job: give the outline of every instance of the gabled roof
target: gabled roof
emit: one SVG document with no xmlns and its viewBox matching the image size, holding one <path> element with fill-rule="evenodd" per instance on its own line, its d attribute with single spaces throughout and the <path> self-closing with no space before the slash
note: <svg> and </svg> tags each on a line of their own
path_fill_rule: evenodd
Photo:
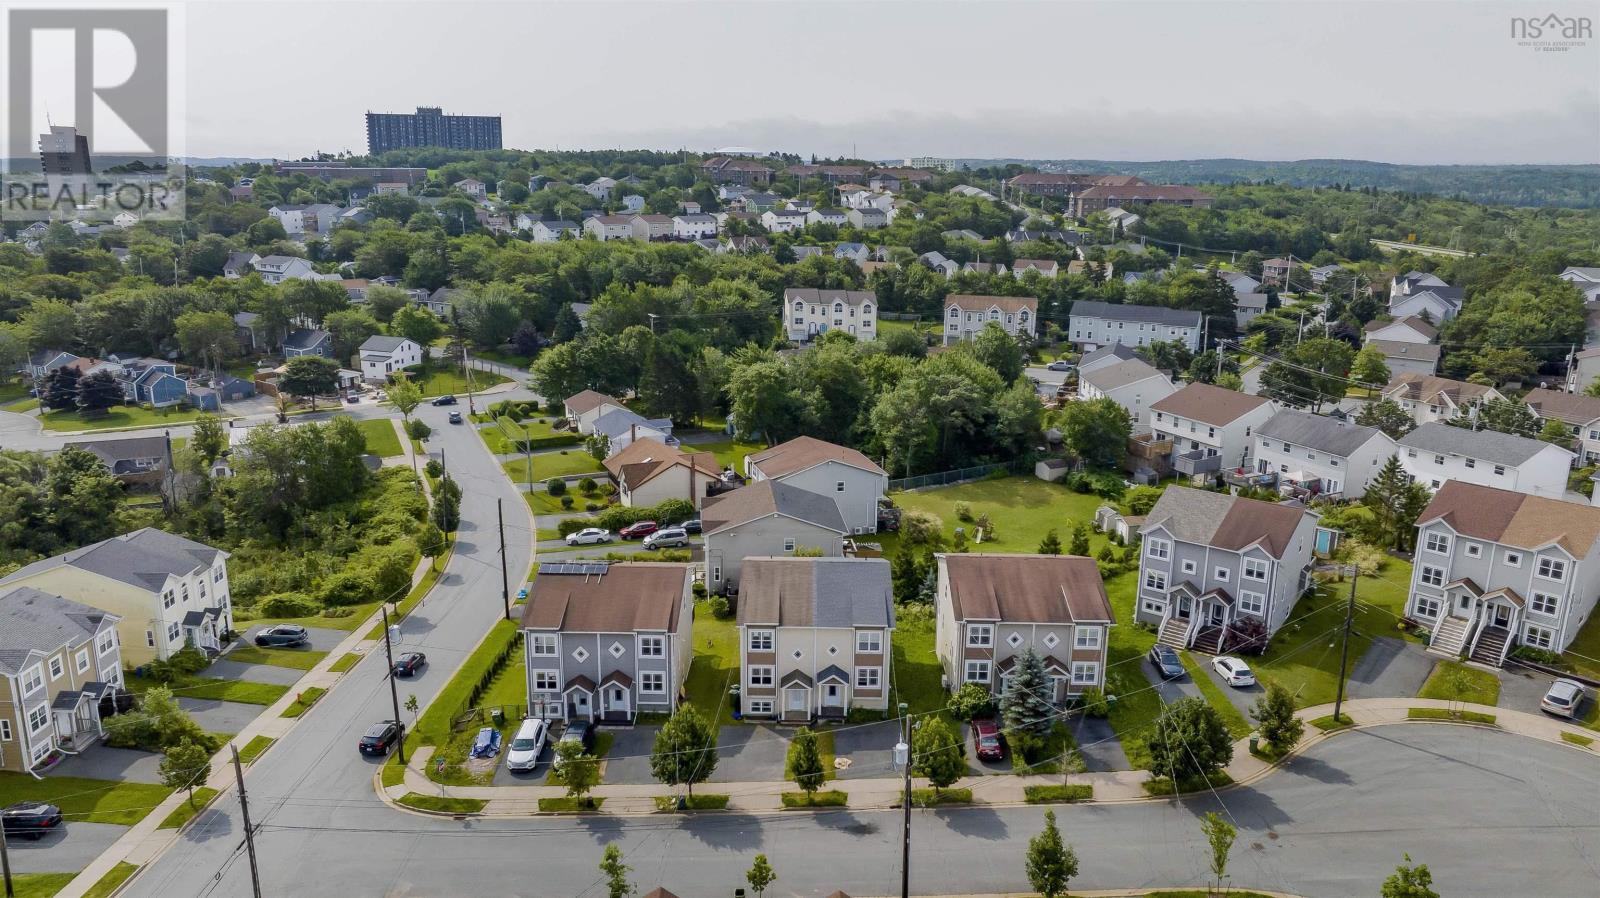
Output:
<svg viewBox="0 0 1600 898">
<path fill-rule="evenodd" d="M 1385 321 L 1374 320 L 1364 326 L 1364 332 L 1370 334 L 1389 327 L 1398 325 L 1407 327 L 1431 341 L 1439 334 L 1436 328 L 1418 316 L 1408 316 L 1397 320 Z"/>
<path fill-rule="evenodd" d="M 1585 425 L 1600 418 L 1600 398 L 1553 389 L 1536 389 L 1530 391 L 1524 398 L 1535 415 L 1543 419 L 1557 419 L 1570 424 Z"/>
<path fill-rule="evenodd" d="M 1377 339 L 1367 339 L 1366 345 L 1374 347 L 1387 358 L 1408 358 L 1437 364 L 1441 356 L 1442 347 L 1435 344 Z"/>
<path fill-rule="evenodd" d="M 848 533 L 837 504 L 833 499 L 778 480 L 763 480 L 706 500 L 702 510 L 703 530 L 708 537 L 721 530 L 774 514 L 790 517 L 842 534 Z"/>
<path fill-rule="evenodd" d="M 46 657 L 64 648 L 75 647 L 92 639 L 105 624 L 120 621 L 119 616 L 40 590 L 24 586 L 0 592 L 0 674 L 15 676 L 31 662 L 30 658 L 36 653 Z"/>
<path fill-rule="evenodd" d="M 169 577 L 185 577 L 214 565 L 219 558 L 226 558 L 228 554 L 204 544 L 153 528 L 143 528 L 27 565 L 1 580 L 0 587 L 61 566 L 71 566 L 149 591 L 158 590 Z"/>
<path fill-rule="evenodd" d="M 1038 299 L 1030 297 L 1016 297 L 960 294 L 953 294 L 946 297 L 944 304 L 945 308 L 953 306 L 965 311 L 976 312 L 985 312 L 994 307 L 1004 312 L 1017 312 L 1023 310 L 1037 312 Z"/>
<path fill-rule="evenodd" d="M 1146 535 L 1159 526 L 1172 534 L 1175 539 L 1192 544 L 1209 546 L 1230 551 L 1239 551 L 1257 543 L 1273 558 L 1282 558 L 1302 520 L 1313 513 L 1298 505 L 1278 504 L 1226 494 L 1172 485 L 1165 491 L 1148 516 L 1144 526 Z"/>
<path fill-rule="evenodd" d="M 963 553 L 940 555 L 957 620 L 991 620 L 1046 623 L 1115 622 L 1095 560 L 1083 556 Z"/>
<path fill-rule="evenodd" d="M 1437 454 L 1462 456 L 1510 466 L 1520 465 L 1552 446 L 1570 456 L 1571 452 L 1539 440 L 1488 430 L 1470 430 L 1437 422 L 1431 422 L 1420 425 L 1397 441 L 1401 446 Z"/>
<path fill-rule="evenodd" d="M 806 288 L 786 288 L 784 292 L 784 300 L 788 303 L 799 301 L 821 305 L 839 302 L 854 306 L 876 301 L 876 294 L 871 291 Z M 793 247 L 797 250 L 801 247 Z"/>
<path fill-rule="evenodd" d="M 888 561 L 880 558 L 746 557 L 739 591 L 738 624 L 830 628 L 888 628 L 894 625 L 893 590 Z"/>
<path fill-rule="evenodd" d="M 591 390 L 585 390 L 566 399 L 564 405 L 573 414 L 584 414 L 597 408 L 604 404 L 610 404 L 621 408 L 624 404 L 619 400 L 606 394 Z"/>
<path fill-rule="evenodd" d="M 1073 304 L 1070 315 L 1138 323 L 1153 323 L 1158 325 L 1178 327 L 1201 327 L 1201 312 L 1175 309 L 1165 307 L 1110 303 L 1099 301 L 1079 300 Z"/>
<path fill-rule="evenodd" d="M 298 329 L 289 333 L 284 339 L 283 344 L 286 349 L 305 350 L 310 350 L 331 337 L 326 331 L 315 329 Z"/>
<path fill-rule="evenodd" d="M 1383 389 L 1384 398 L 1398 398 L 1432 402 L 1441 397 L 1447 398 L 1457 406 L 1498 394 L 1492 387 L 1431 375 L 1408 372 L 1396 375 Z"/>
<path fill-rule="evenodd" d="M 621 633 L 642 630 L 671 632 L 678 629 L 680 610 L 688 583 L 690 565 L 671 563 L 636 562 L 598 566 L 605 569 L 603 573 L 589 572 L 589 564 L 583 572 L 559 573 L 542 567 L 534 579 L 522 618 L 522 627 L 530 629 L 552 629 L 567 632 Z"/>
<path fill-rule="evenodd" d="M 814 467 L 824 462 L 835 461 L 873 473 L 883 475 L 887 472 L 860 451 L 808 436 L 801 436 L 748 457 L 747 461 L 769 478 L 779 478 Z"/>
<path fill-rule="evenodd" d="M 1166 381 L 1166 376 L 1160 371 L 1138 357 L 1095 369 L 1081 375 L 1083 382 L 1093 386 L 1102 392 L 1108 392 L 1125 386 L 1152 378 L 1160 378 Z"/>
<path fill-rule="evenodd" d="M 1256 432 L 1259 436 L 1289 443 L 1340 457 L 1347 457 L 1374 438 L 1388 439 L 1381 430 L 1373 427 L 1360 426 L 1342 419 L 1291 409 L 1283 409 L 1261 424 Z"/>
<path fill-rule="evenodd" d="M 1600 537 L 1600 508 L 1453 480 L 1442 486 L 1417 521 L 1421 526 L 1439 519 L 1461 535 L 1530 550 L 1553 544 L 1559 545 L 1575 558 L 1584 558 Z"/>
<path fill-rule="evenodd" d="M 409 340 L 403 337 L 375 335 L 366 339 L 358 349 L 362 354 L 377 353 L 387 355 L 391 354 Z"/>
<path fill-rule="evenodd" d="M 670 434 L 672 426 L 671 418 L 648 419 L 626 408 L 616 408 L 599 415 L 593 423 L 594 432 L 614 438 L 632 432 L 641 427 L 665 434 Z"/>
<path fill-rule="evenodd" d="M 636 489 L 663 473 L 676 467 L 687 467 L 712 479 L 720 478 L 721 469 L 714 455 L 708 452 L 685 453 L 652 437 L 641 437 L 604 460 L 603 465 L 613 478 L 631 490 Z"/>
<path fill-rule="evenodd" d="M 1215 426 L 1225 426 L 1267 404 L 1269 400 L 1265 397 L 1255 396 L 1199 382 L 1189 384 L 1153 404 L 1151 410 L 1191 419 Z"/>
<path fill-rule="evenodd" d="M 92 453 L 115 472 L 117 463 L 126 460 L 150 458 L 160 458 L 165 459 L 169 457 L 167 437 L 163 436 L 144 436 L 91 440 L 69 441 L 63 446 L 81 449 Z"/>
<path fill-rule="evenodd" d="M 1108 357 L 1124 360 L 1129 360 L 1138 358 L 1137 354 L 1133 348 L 1121 343 L 1114 343 L 1084 354 L 1080 359 L 1078 365 L 1080 370 L 1093 363 Z"/>
</svg>

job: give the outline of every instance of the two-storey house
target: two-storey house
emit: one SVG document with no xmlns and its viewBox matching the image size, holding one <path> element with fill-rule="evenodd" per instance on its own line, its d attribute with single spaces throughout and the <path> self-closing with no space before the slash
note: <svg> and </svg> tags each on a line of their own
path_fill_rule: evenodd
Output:
<svg viewBox="0 0 1600 898">
<path fill-rule="evenodd" d="M 796 210 L 770 208 L 761 213 L 760 223 L 770 233 L 787 233 L 803 229 L 807 222 L 807 214 Z"/>
<path fill-rule="evenodd" d="M 747 557 L 792 555 L 801 548 L 820 550 L 824 558 L 843 555 L 843 538 L 849 534 L 838 505 L 831 496 L 814 492 L 777 480 L 763 480 L 705 500 L 701 514 L 705 545 L 706 586 L 712 591 L 722 593 L 738 589 L 743 562 Z"/>
<path fill-rule="evenodd" d="M 673 238 L 682 241 L 691 241 L 715 238 L 718 232 L 718 223 L 715 215 L 694 211 L 696 212 L 685 212 L 673 218 Z"/>
<path fill-rule="evenodd" d="M 1429 650 L 1452 658 L 1465 656 L 1480 663 L 1498 666 L 1517 643 L 1554 652 L 1564 651 L 1593 612 L 1600 589 L 1600 508 L 1452 480 L 1443 485 L 1419 518 L 1414 570 L 1405 613 L 1429 629 Z"/>
<path fill-rule="evenodd" d="M 604 460 L 603 465 L 616 484 L 621 504 L 628 507 L 651 507 L 669 499 L 691 500 L 698 509 L 712 485 L 720 483 L 722 470 L 714 455 L 708 452 L 687 453 L 656 438 L 644 437 L 630 442 Z"/>
<path fill-rule="evenodd" d="M 1472 430 L 1439 423 L 1430 423 L 1419 426 L 1397 440 L 1401 465 L 1410 477 L 1435 491 L 1452 480 L 1560 499 L 1566 492 L 1568 474 L 1575 456 L 1570 450 L 1539 440 L 1487 430 Z"/>
<path fill-rule="evenodd" d="M 954 554 L 936 554 L 937 570 L 935 648 L 948 688 L 954 690 L 967 683 L 977 683 L 997 695 L 1003 694 L 1020 656 L 1031 650 L 1040 657 L 1051 680 L 1051 700 L 1060 703 L 1091 689 L 1104 689 L 1109 630 L 1116 622 L 1094 559 L 1076 556 L 970 553 Z"/>
<path fill-rule="evenodd" d="M 1179 648 L 1191 648 L 1208 653 L 1224 652 L 1237 645 L 1271 637 L 1284 622 L 1309 583 L 1318 516 L 1297 503 L 1280 504 L 1173 485 L 1164 492 L 1144 522 L 1135 618 L 1159 627 L 1159 642 Z"/>
<path fill-rule="evenodd" d="M 155 487 L 166 489 L 173 466 L 173 455 L 170 435 L 148 436 L 113 437 L 101 439 L 70 441 L 63 446 L 85 450 L 96 456 L 117 479 L 125 484 Z"/>
<path fill-rule="evenodd" d="M 945 299 L 944 345 L 948 346 L 960 342 L 973 339 L 988 323 L 995 323 L 1014 337 L 1033 339 L 1037 334 L 1038 300 L 1031 297 L 1012 297 L 954 294 Z"/>
<path fill-rule="evenodd" d="M 1399 319 L 1385 320 L 1375 320 L 1367 324 L 1363 330 L 1364 341 L 1378 340 L 1418 344 L 1431 344 L 1438 335 L 1437 328 L 1422 318 L 1413 316 Z"/>
<path fill-rule="evenodd" d="M 1600 463 L 1600 398 L 1554 389 L 1534 389 L 1524 397 L 1529 408 L 1542 424 L 1552 420 L 1559 421 L 1570 430 L 1580 465 L 1587 466 Z"/>
<path fill-rule="evenodd" d="M 373 383 L 385 383 L 394 374 L 422 362 L 422 349 L 417 343 L 407 338 L 381 335 L 375 335 L 362 342 L 358 352 L 363 380 Z"/>
<path fill-rule="evenodd" d="M 872 291 L 842 290 L 807 288 L 785 288 L 784 296 L 787 339 L 796 342 L 809 341 L 830 330 L 841 331 L 852 335 L 861 341 L 875 341 L 877 334 L 877 298 Z"/>
<path fill-rule="evenodd" d="M 1364 495 L 1367 484 L 1388 459 L 1398 452 L 1395 441 L 1378 428 L 1357 425 L 1350 421 L 1293 409 L 1282 409 L 1256 428 L 1253 453 L 1256 473 L 1275 475 L 1281 491 L 1297 497 L 1330 496 L 1358 499 Z"/>
<path fill-rule="evenodd" d="M 1099 301 L 1080 300 L 1074 303 L 1069 318 L 1068 332 L 1072 343 L 1087 351 L 1115 343 L 1138 347 L 1159 342 L 1180 342 L 1192 352 L 1199 352 L 1203 321 L 1202 313 L 1163 307 L 1108 303 Z"/>
<path fill-rule="evenodd" d="M 671 713 L 675 708 L 692 659 L 693 567 L 687 564 L 649 563 L 546 563 L 540 564 L 521 618 L 530 717 L 631 724 L 639 713 Z"/>
<path fill-rule="evenodd" d="M 1080 369 L 1079 386 L 1079 399 L 1086 401 L 1108 398 L 1128 412 L 1134 433 L 1148 433 L 1151 427 L 1151 407 L 1156 403 L 1169 397 L 1178 389 L 1166 375 L 1138 357 L 1112 364 L 1096 365 L 1092 370 L 1084 371 Z"/>
<path fill-rule="evenodd" d="M 1132 347 L 1118 343 L 1114 343 L 1083 353 L 1078 361 L 1077 368 L 1080 376 L 1095 370 L 1139 357 Z"/>
<path fill-rule="evenodd" d="M 333 337 L 326 331 L 318 329 L 301 328 L 289 332 L 284 338 L 281 346 L 285 360 L 304 355 L 310 355 L 333 358 Z"/>
<path fill-rule="evenodd" d="M 270 255 L 254 259 L 251 263 L 254 269 L 266 283 L 275 285 L 291 279 L 317 279 L 317 275 L 311 262 L 304 258 L 280 255 Z"/>
<path fill-rule="evenodd" d="M 660 214 L 640 214 L 633 217 L 631 226 L 634 239 L 644 241 L 663 241 L 671 239 L 674 235 L 674 222 L 672 217 Z"/>
<path fill-rule="evenodd" d="M 850 534 L 876 533 L 879 503 L 887 491 L 888 476 L 885 470 L 860 451 L 807 436 L 801 436 L 766 450 L 746 456 L 744 473 L 751 482 L 774 480 L 833 498 Z"/>
<path fill-rule="evenodd" d="M 1213 476 L 1225 468 L 1243 467 L 1254 444 L 1254 432 L 1276 412 L 1276 406 L 1265 398 L 1197 382 L 1188 385 L 1151 405 L 1151 430 L 1157 440 L 1170 440 L 1173 444 L 1171 464 L 1178 473 L 1190 476 Z"/>
<path fill-rule="evenodd" d="M 540 220 L 532 223 L 529 229 L 534 243 L 555 243 L 564 238 L 575 239 L 581 235 L 581 228 L 578 223 L 570 220 Z"/>
<path fill-rule="evenodd" d="M 1381 392 L 1381 398 L 1395 401 L 1418 424 L 1450 420 L 1462 414 L 1471 414 L 1474 407 L 1486 402 L 1505 402 L 1505 397 L 1492 387 L 1413 372 L 1395 374 Z"/>
<path fill-rule="evenodd" d="M 887 560 L 876 558 L 805 558 L 755 557 L 746 559 L 737 612 L 740 652 L 741 709 L 745 717 L 770 718 L 786 723 L 808 723 L 817 719 L 841 719 L 854 709 L 887 710 L 895 618 L 892 581 Z"/>
<path fill-rule="evenodd" d="M 0 580 L 0 588 L 28 586 L 117 615 L 123 657 L 131 666 L 167 658 L 191 643 L 202 649 L 219 650 L 221 636 L 233 627 L 226 552 L 155 528 L 144 528 L 29 564 Z"/>
<path fill-rule="evenodd" d="M 585 219 L 582 226 L 585 235 L 601 241 L 631 239 L 633 235 L 632 215 L 597 215 Z"/>
<path fill-rule="evenodd" d="M 104 729 L 99 710 L 101 700 L 113 695 L 123 682 L 117 630 L 117 615 L 25 586 L 0 590 L 0 676 L 7 684 L 0 692 L 0 770 L 29 774 L 59 748 L 75 754 L 103 735 Z"/>
<path fill-rule="evenodd" d="M 601 416 L 609 412 L 626 408 L 620 399 L 593 390 L 585 390 L 564 400 L 564 414 L 572 423 L 579 434 L 593 434 L 595 421 Z"/>
</svg>

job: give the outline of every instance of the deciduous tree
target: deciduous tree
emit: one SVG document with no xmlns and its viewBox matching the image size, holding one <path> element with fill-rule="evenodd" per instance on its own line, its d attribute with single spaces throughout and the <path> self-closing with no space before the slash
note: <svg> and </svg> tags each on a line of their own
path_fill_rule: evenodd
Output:
<svg viewBox="0 0 1600 898">
<path fill-rule="evenodd" d="M 1238 832 L 1234 826 L 1215 812 L 1207 812 L 1201 824 L 1202 831 L 1207 840 L 1210 851 L 1209 865 L 1215 880 L 1216 887 L 1220 890 L 1225 877 L 1230 854 Z"/>
<path fill-rule="evenodd" d="M 822 784 L 825 778 L 825 772 L 816 736 L 809 728 L 802 727 L 791 740 L 788 751 L 787 764 L 789 776 L 802 791 L 809 795 L 817 790 Z"/>
<path fill-rule="evenodd" d="M 206 747 L 186 739 L 166 748 L 159 764 L 159 773 L 165 786 L 174 789 L 186 789 L 191 807 L 194 803 L 194 789 L 206 785 L 210 770 L 210 752 Z"/>
<path fill-rule="evenodd" d="M 953 784 L 966 773 L 966 766 L 963 742 L 945 721 L 937 716 L 923 718 L 912 738 L 912 764 L 914 773 L 927 779 L 937 792 Z"/>
<path fill-rule="evenodd" d="M 1032 889 L 1044 898 L 1058 898 L 1067 894 L 1070 880 L 1078 874 L 1079 867 L 1078 860 L 1072 847 L 1064 843 L 1058 828 L 1054 812 L 1046 810 L 1044 830 L 1030 839 L 1026 855 L 1026 872 Z"/>
<path fill-rule="evenodd" d="M 1232 758 L 1233 740 L 1219 714 L 1203 699 L 1191 696 L 1168 705 L 1145 736 L 1146 746 L 1151 756 L 1150 770 L 1157 776 L 1174 778 L 1175 785 L 1208 777 L 1227 764 Z"/>
<path fill-rule="evenodd" d="M 659 782 L 671 786 L 684 785 L 691 799 L 694 784 L 705 781 L 715 770 L 718 758 L 716 747 L 717 729 L 699 716 L 692 706 L 683 705 L 673 714 L 657 733 L 650 761 L 652 773 Z"/>
</svg>

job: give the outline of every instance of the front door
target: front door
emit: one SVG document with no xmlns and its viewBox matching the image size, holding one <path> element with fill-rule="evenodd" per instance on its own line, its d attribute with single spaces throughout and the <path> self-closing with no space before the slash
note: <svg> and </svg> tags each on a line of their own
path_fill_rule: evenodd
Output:
<svg viewBox="0 0 1600 898">
<path fill-rule="evenodd" d="M 828 683 L 825 687 L 824 705 L 831 707 L 842 707 L 841 689 L 840 685 L 836 683 Z"/>
<path fill-rule="evenodd" d="M 1222 626 L 1224 622 L 1224 610 L 1222 606 L 1215 604 L 1209 604 L 1207 607 L 1207 620 L 1209 625 L 1214 626 Z"/>
<path fill-rule="evenodd" d="M 1472 599 L 1470 595 L 1464 594 L 1459 597 L 1456 605 L 1457 613 L 1455 616 L 1462 617 L 1470 617 Z"/>
<path fill-rule="evenodd" d="M 786 703 L 785 708 L 786 714 L 798 714 L 805 715 L 809 713 L 807 689 L 802 688 L 792 688 L 786 691 Z"/>
<path fill-rule="evenodd" d="M 1505 605 L 1495 604 L 1493 607 L 1493 626 L 1501 628 L 1509 628 L 1511 621 L 1511 609 Z"/>
<path fill-rule="evenodd" d="M 1176 616 L 1183 619 L 1188 619 L 1191 615 L 1191 599 L 1187 597 L 1181 597 L 1178 602 L 1178 607 Z"/>
<path fill-rule="evenodd" d="M 584 691 L 579 690 L 572 693 L 572 710 L 571 717 L 581 717 L 587 719 L 592 719 L 592 714 L 590 710 L 590 697 L 588 693 Z"/>
</svg>

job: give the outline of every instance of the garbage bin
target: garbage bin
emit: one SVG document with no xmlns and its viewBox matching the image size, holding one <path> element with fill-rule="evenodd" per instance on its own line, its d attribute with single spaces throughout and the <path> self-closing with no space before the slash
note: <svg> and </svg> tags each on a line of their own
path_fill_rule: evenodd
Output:
<svg viewBox="0 0 1600 898">
<path fill-rule="evenodd" d="M 1249 749 L 1252 754 L 1258 753 L 1259 737 L 1257 734 L 1252 733 L 1249 738 Z"/>
<path fill-rule="evenodd" d="M 497 707 L 491 711 L 491 717 L 496 726 L 503 726 L 505 723 L 505 713 L 503 709 Z"/>
</svg>

